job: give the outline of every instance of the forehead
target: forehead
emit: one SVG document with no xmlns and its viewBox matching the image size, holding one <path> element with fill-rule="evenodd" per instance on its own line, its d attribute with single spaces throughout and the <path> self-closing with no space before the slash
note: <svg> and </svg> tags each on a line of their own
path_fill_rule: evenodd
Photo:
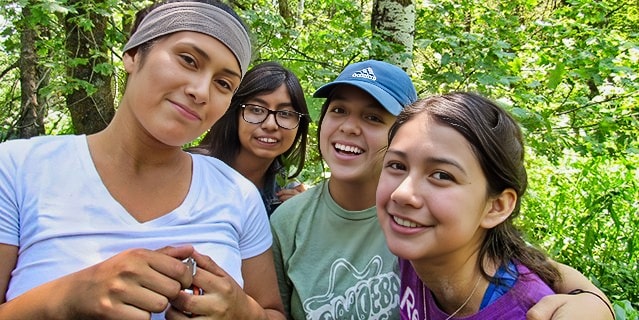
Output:
<svg viewBox="0 0 639 320">
<path fill-rule="evenodd" d="M 425 149 L 430 150 L 441 155 L 471 152 L 469 153 L 474 154 L 469 143 L 463 135 L 449 125 L 436 120 L 426 113 L 422 113 L 404 123 L 397 131 L 390 144 L 393 147 L 409 150 L 414 150 L 421 149 L 423 153 Z"/>
<path fill-rule="evenodd" d="M 221 41 L 211 36 L 199 32 L 191 31 L 178 31 L 159 38 L 158 43 L 167 47 L 171 47 L 189 49 L 196 53 L 208 63 L 218 63 L 223 65 L 225 70 L 237 77 L 241 79 L 241 71 L 239 63 L 231 50 Z"/>
</svg>

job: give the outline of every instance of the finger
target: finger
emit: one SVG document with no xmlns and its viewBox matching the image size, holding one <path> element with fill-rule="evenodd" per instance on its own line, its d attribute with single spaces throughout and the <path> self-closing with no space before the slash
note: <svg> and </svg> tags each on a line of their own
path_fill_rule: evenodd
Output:
<svg viewBox="0 0 639 320">
<path fill-rule="evenodd" d="M 241 289 L 235 280 L 224 270 L 219 266 L 209 257 L 195 252 L 193 258 L 196 260 L 199 267 L 197 272 L 193 280 L 193 284 L 204 291 L 205 296 L 215 295 L 214 299 L 219 299 L 224 300 L 235 293 L 237 289 L 241 290 Z M 225 307 L 219 306 L 215 306 L 223 309 Z M 211 309 L 210 307 L 205 310 Z"/>
<path fill-rule="evenodd" d="M 165 319 L 168 320 L 176 320 L 197 319 L 204 319 L 206 318 L 193 314 L 184 313 L 184 312 L 174 307 L 170 307 L 165 314 Z"/>
<path fill-rule="evenodd" d="M 155 313 L 159 313 L 165 310 L 169 304 L 169 299 L 161 293 L 138 286 L 132 286 L 127 290 L 122 292 L 122 298 L 123 306 L 129 305 L 146 311 Z"/>
<path fill-rule="evenodd" d="M 300 193 L 298 190 L 294 189 L 282 189 L 284 190 L 280 190 L 277 194 L 280 201 L 285 201 L 296 195 Z"/>
<path fill-rule="evenodd" d="M 185 258 L 189 257 L 193 254 L 194 250 L 192 246 L 186 246 L 182 247 L 167 247 L 160 249 L 155 252 L 156 256 L 149 261 L 149 265 L 160 274 L 180 283 L 177 291 L 159 278 L 155 278 L 151 281 L 161 281 L 157 283 L 164 285 L 162 287 L 171 290 L 167 292 L 164 291 L 165 294 L 172 294 L 168 297 L 173 298 L 177 293 L 181 289 L 190 287 L 192 282 L 192 272 L 189 267 L 182 262 Z M 146 285 L 152 285 L 153 282 L 149 281 L 145 282 Z"/>
<path fill-rule="evenodd" d="M 148 320 L 151 316 L 151 312 L 126 304 L 120 304 L 110 312 L 107 319 L 120 319 L 141 320 Z"/>
<path fill-rule="evenodd" d="M 548 320 L 552 319 L 554 312 L 559 308 L 565 303 L 565 299 L 563 299 L 561 295 L 550 295 L 542 298 L 539 302 L 529 309 L 526 315 L 526 320 Z"/>
<path fill-rule="evenodd" d="M 193 254 L 194 250 L 193 246 L 188 245 L 186 246 L 181 246 L 175 247 L 171 246 L 167 246 L 163 248 L 156 250 L 156 252 L 162 253 L 175 258 L 182 260 L 189 257 Z"/>
<path fill-rule="evenodd" d="M 195 312 L 195 308 L 197 305 L 197 297 L 191 295 L 184 292 L 181 292 L 176 299 L 171 301 L 171 306 L 166 314 L 168 319 L 176 319 L 191 318 L 195 317 L 199 313 Z"/>
<path fill-rule="evenodd" d="M 178 277 L 185 277 L 185 272 L 190 279 L 187 268 L 180 260 L 162 253 L 143 249 L 137 249 L 126 252 L 112 264 L 107 264 L 102 269 L 106 272 L 116 272 L 119 276 L 109 282 L 109 292 L 115 297 L 116 301 L 121 301 L 125 304 L 133 305 L 142 309 L 154 312 L 161 312 L 167 307 L 169 298 L 177 295 L 181 288 L 181 283 L 173 278 Z"/>
</svg>

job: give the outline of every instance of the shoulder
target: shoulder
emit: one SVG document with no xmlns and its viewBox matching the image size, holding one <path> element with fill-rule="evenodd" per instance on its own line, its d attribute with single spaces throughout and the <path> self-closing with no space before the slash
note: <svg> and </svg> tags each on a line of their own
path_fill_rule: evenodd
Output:
<svg viewBox="0 0 639 320">
<path fill-rule="evenodd" d="M 10 140 L 0 143 L 0 150 L 17 152 L 19 151 L 32 150 L 41 147 L 45 147 L 48 149 L 72 145 L 78 142 L 78 140 L 87 138 L 83 135 L 64 135 L 54 136 L 48 135 L 50 136 L 38 136 L 26 139 L 20 139 Z"/>
<path fill-rule="evenodd" d="M 519 275 L 515 287 L 518 290 L 535 294 L 535 299 L 537 300 L 546 295 L 554 294 L 554 292 L 538 275 L 533 272 L 523 264 L 517 263 L 516 265 Z"/>
<path fill-rule="evenodd" d="M 238 172 L 220 160 L 210 156 L 191 154 L 193 161 L 193 175 L 192 188 L 195 192 L 199 192 L 199 196 L 209 198 L 211 194 L 224 197 L 223 201 L 233 203 L 244 211 L 264 211 L 264 206 L 259 192 L 253 183 Z M 243 212 L 242 216 L 249 212 Z"/>
<path fill-rule="evenodd" d="M 82 135 L 62 135 L 58 136 L 39 136 L 28 139 L 19 139 L 6 141 L 0 144 L 0 162 L 5 164 L 12 163 L 22 165 L 31 160 L 38 162 L 45 159 L 48 160 L 58 155 L 66 157 L 70 154 L 76 153 L 82 145 L 86 146 L 86 137 Z"/>
<path fill-rule="evenodd" d="M 320 182 L 320 183 L 297 195 L 284 202 L 275 210 L 271 216 L 271 225 L 286 224 L 290 224 L 292 220 L 296 221 L 303 217 L 310 217 L 315 213 L 318 202 L 319 202 L 324 191 L 324 182 Z"/>
<path fill-rule="evenodd" d="M 201 177 L 204 177 L 209 182 L 221 186 L 232 188 L 236 187 L 242 190 L 251 190 L 256 189 L 252 183 L 238 172 L 219 159 L 210 156 L 197 154 L 191 154 L 194 165 L 194 173 Z"/>
</svg>

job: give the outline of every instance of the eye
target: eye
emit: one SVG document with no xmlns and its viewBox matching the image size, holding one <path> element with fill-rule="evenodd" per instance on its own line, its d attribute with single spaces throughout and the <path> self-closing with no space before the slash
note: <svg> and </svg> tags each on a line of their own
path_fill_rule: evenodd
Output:
<svg viewBox="0 0 639 320">
<path fill-rule="evenodd" d="M 181 54 L 180 57 L 186 65 L 188 65 L 192 67 L 197 67 L 197 63 L 195 59 L 191 56 L 186 54 Z"/>
<path fill-rule="evenodd" d="M 217 80 L 216 82 L 222 87 L 224 88 L 232 91 L 233 90 L 232 85 L 230 82 L 223 80 Z"/>
<path fill-rule="evenodd" d="M 246 105 L 248 110 L 252 113 L 256 115 L 261 115 L 265 113 L 266 111 L 261 106 L 253 105 Z"/>
<path fill-rule="evenodd" d="M 280 110 L 282 111 L 278 111 L 279 116 L 283 119 L 289 119 L 293 118 L 297 116 L 297 113 L 293 111 L 289 110 Z"/>
<path fill-rule="evenodd" d="M 404 171 L 406 170 L 406 166 L 400 162 L 396 161 L 388 161 L 385 165 L 385 167 L 393 170 Z"/>
<path fill-rule="evenodd" d="M 345 113 L 345 109 L 341 107 L 337 106 L 333 106 L 329 108 L 329 111 L 332 113 L 336 113 L 340 114 Z"/>
<path fill-rule="evenodd" d="M 439 171 L 432 174 L 432 177 L 437 180 L 442 180 L 455 181 L 454 177 L 449 174 L 445 172 L 444 172 Z"/>
<path fill-rule="evenodd" d="M 365 118 L 370 121 L 380 123 L 384 123 L 384 119 L 376 115 L 366 115 Z"/>
</svg>

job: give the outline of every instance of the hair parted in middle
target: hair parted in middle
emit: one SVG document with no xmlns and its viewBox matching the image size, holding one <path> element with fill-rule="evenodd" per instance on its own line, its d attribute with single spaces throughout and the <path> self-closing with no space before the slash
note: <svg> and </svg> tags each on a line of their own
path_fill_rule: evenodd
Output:
<svg viewBox="0 0 639 320">
<path fill-rule="evenodd" d="M 301 118 L 293 144 L 289 149 L 279 156 L 269 168 L 267 174 L 274 174 L 280 165 L 287 164 L 295 166 L 296 170 L 287 178 L 296 178 L 303 169 L 306 154 L 307 138 L 310 120 L 307 106 L 302 87 L 296 75 L 276 62 L 264 62 L 253 67 L 246 74 L 231 101 L 229 109 L 212 127 L 197 147 L 188 149 L 190 152 L 212 156 L 217 158 L 231 166 L 241 148 L 241 143 L 239 137 L 239 121 L 243 104 L 254 97 L 270 93 L 284 85 L 291 99 L 292 105 L 295 111 L 304 114 Z"/>
</svg>

